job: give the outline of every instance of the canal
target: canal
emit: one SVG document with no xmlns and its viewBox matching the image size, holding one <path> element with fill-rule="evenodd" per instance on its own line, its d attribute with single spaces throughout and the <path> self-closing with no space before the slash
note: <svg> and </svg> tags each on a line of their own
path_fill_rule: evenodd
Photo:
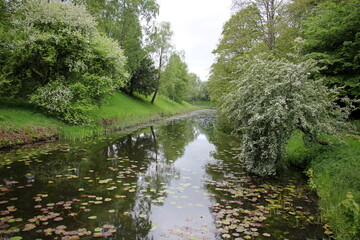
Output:
<svg viewBox="0 0 360 240">
<path fill-rule="evenodd" d="M 177 118 L 127 134 L 119 134 L 76 142 L 59 142 L 24 146 L 0 152 L 0 239 L 126 239 L 210 239 L 288 239 L 295 240 L 324 238 L 314 194 L 307 188 L 306 181 L 300 171 L 290 169 L 281 171 L 277 177 L 265 178 L 250 175 L 243 170 L 243 164 L 236 158 L 241 149 L 241 138 L 224 134 L 215 127 L 215 112 L 210 110 L 202 110 L 183 117 Z"/>
</svg>

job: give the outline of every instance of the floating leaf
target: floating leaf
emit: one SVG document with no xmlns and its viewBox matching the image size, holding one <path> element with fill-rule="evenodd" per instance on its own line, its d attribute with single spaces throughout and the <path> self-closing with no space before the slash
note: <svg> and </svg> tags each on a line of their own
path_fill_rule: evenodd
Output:
<svg viewBox="0 0 360 240">
<path fill-rule="evenodd" d="M 99 238 L 97 237 L 102 237 L 102 233 L 95 233 L 94 232 L 93 237 Z"/>
<path fill-rule="evenodd" d="M 151 227 L 150 231 L 153 231 L 157 229 L 157 225 L 155 224 L 154 223 Z"/>
<path fill-rule="evenodd" d="M 97 219 L 97 216 L 89 216 L 88 219 L 93 220 Z"/>
<path fill-rule="evenodd" d="M 231 238 L 231 235 L 229 234 L 222 234 L 222 237 L 225 238 Z"/>
<path fill-rule="evenodd" d="M 62 221 L 64 219 L 62 217 L 58 217 L 53 220 L 57 222 L 59 221 Z"/>
<path fill-rule="evenodd" d="M 10 240 L 19 240 L 24 239 L 20 236 L 14 236 L 16 237 L 11 237 Z"/>
</svg>

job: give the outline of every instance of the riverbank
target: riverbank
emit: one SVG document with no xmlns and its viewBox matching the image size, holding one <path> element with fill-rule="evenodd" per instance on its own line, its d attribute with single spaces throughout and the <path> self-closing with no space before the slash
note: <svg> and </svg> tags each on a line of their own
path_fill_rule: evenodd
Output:
<svg viewBox="0 0 360 240">
<path fill-rule="evenodd" d="M 199 108 L 186 102 L 178 103 L 173 101 L 163 96 L 159 96 L 155 104 L 151 104 L 149 99 L 141 97 L 134 98 L 121 93 L 117 93 L 107 99 L 105 104 L 100 107 L 94 107 L 88 114 L 93 120 L 93 124 L 82 126 L 74 126 L 68 125 L 56 119 L 44 115 L 27 102 L 10 100 L 3 100 L 0 105 L 0 148 L 5 148 L 16 145 L 30 143 L 38 141 L 44 141 L 58 139 L 80 139 L 92 136 L 97 136 L 101 135 L 106 131 L 110 131 L 115 128 L 120 129 L 154 121 L 164 117 L 182 113 L 197 109 Z"/>
<path fill-rule="evenodd" d="M 344 135 L 344 139 L 345 143 L 330 144 L 325 146 L 321 145 L 310 149 L 305 147 L 301 133 L 297 133 L 292 138 L 287 148 L 288 156 L 286 161 L 302 167 L 307 165 L 305 173 L 307 174 L 309 186 L 315 191 L 319 197 L 319 205 L 322 218 L 322 222 L 326 223 L 325 228 L 325 233 L 335 239 L 357 239 L 360 235 L 360 210 L 359 206 L 360 202 L 360 137 L 353 135 Z"/>
</svg>

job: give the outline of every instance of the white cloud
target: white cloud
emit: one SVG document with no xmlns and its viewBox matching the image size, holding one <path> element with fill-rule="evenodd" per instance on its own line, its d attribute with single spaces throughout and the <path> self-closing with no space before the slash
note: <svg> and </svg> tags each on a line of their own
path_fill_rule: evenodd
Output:
<svg viewBox="0 0 360 240">
<path fill-rule="evenodd" d="M 195 73 L 203 80 L 207 80 L 210 67 L 214 60 L 212 52 L 215 48 L 221 35 L 223 25 L 230 17 L 231 11 L 230 9 L 232 0 L 157 0 L 160 6 L 160 14 L 157 21 L 166 21 L 170 22 L 174 33 L 173 41 L 177 50 L 185 50 L 185 60 L 189 67 L 189 71 Z"/>
</svg>

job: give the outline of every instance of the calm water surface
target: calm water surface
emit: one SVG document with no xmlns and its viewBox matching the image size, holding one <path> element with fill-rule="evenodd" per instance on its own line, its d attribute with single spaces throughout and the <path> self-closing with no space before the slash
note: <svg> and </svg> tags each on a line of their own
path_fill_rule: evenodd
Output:
<svg viewBox="0 0 360 240">
<path fill-rule="evenodd" d="M 0 152 L 1 165 L 0 172 L 0 239 L 173 239 L 324 239 L 323 230 L 318 220 L 318 212 L 311 193 L 307 188 L 301 173 L 293 171 L 282 172 L 278 178 L 263 179 L 244 173 L 242 165 L 236 157 L 240 150 L 241 140 L 218 132 L 214 127 L 213 111 L 201 111 L 188 117 L 172 120 L 166 123 L 126 135 L 109 137 L 78 143 L 56 143 L 26 146 L 8 151 Z"/>
</svg>

